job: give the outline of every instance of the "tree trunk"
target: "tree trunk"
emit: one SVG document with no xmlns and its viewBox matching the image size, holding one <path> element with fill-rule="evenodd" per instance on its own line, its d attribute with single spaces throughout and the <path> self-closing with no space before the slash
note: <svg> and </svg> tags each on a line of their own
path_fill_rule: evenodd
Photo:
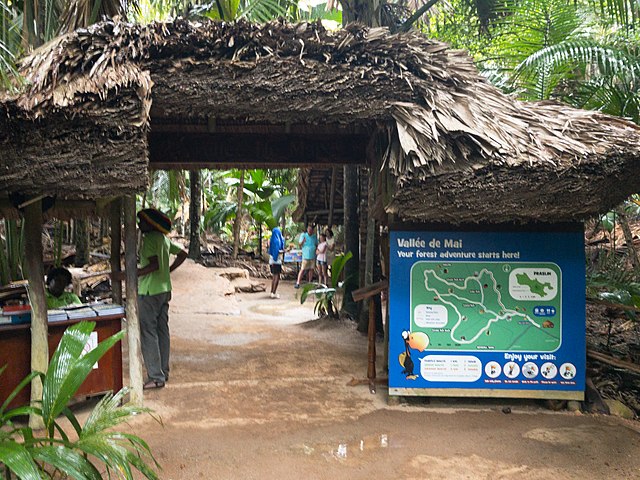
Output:
<svg viewBox="0 0 640 480">
<path fill-rule="evenodd" d="M 243 201 L 244 179 L 244 175 L 245 171 L 243 168 L 240 172 L 240 182 L 238 187 L 237 196 L 237 204 L 236 217 L 234 222 L 233 231 L 234 235 L 233 254 L 233 258 L 236 259 L 238 255 L 239 250 L 240 236 L 240 230 L 242 218 L 242 205 Z"/>
<path fill-rule="evenodd" d="M 90 252 L 89 231 L 89 221 L 84 219 L 76 219 L 75 224 L 75 231 L 76 235 L 75 239 L 76 249 L 75 261 L 74 263 L 76 267 L 81 267 L 89 263 Z"/>
<path fill-rule="evenodd" d="M 343 25 L 354 22 L 358 22 L 368 26 L 379 26 L 379 22 L 376 13 L 380 5 L 380 0 L 340 0 L 343 12 Z"/>
<path fill-rule="evenodd" d="M 345 312 L 354 318 L 357 316 L 357 305 L 353 300 L 351 292 L 359 287 L 359 232 L 358 209 L 358 171 L 357 166 L 347 164 L 344 168 L 344 223 L 345 251 L 350 251 L 352 254 L 352 259 L 346 262 L 344 269 L 345 277 L 345 290 L 343 308 Z"/>
<path fill-rule="evenodd" d="M 190 239 L 188 257 L 194 260 L 198 260 L 201 256 L 200 235 L 201 201 L 201 179 L 199 170 L 193 170 L 189 172 L 190 184 L 190 204 L 189 208 L 190 224 Z"/>
</svg>

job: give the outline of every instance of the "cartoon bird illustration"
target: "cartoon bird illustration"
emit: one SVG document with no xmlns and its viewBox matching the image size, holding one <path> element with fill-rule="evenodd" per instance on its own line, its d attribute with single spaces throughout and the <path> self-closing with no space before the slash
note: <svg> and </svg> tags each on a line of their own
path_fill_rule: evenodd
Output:
<svg viewBox="0 0 640 480">
<path fill-rule="evenodd" d="M 411 357 L 410 348 L 420 352 L 424 351 L 428 345 L 429 339 L 425 333 L 421 332 L 417 332 L 411 333 L 407 331 L 403 331 L 402 334 L 405 346 L 405 352 L 401 353 L 398 358 L 400 364 L 403 368 L 402 373 L 405 374 L 407 379 L 414 380 L 418 377 L 414 372 L 415 365 Z"/>
<path fill-rule="evenodd" d="M 426 333 L 420 332 L 414 332 L 412 333 L 406 332 L 409 333 L 408 337 L 408 341 L 409 347 L 418 351 L 423 352 L 427 347 L 429 343 L 429 338 Z"/>
</svg>

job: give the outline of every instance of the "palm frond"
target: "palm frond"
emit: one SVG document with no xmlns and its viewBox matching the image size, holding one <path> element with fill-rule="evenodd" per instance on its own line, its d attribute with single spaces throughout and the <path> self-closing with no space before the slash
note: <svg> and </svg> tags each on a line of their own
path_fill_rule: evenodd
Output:
<svg viewBox="0 0 640 480">
<path fill-rule="evenodd" d="M 52 466 L 70 478 L 81 480 L 101 480 L 102 476 L 96 467 L 81 453 L 68 448 L 62 445 L 46 445 L 44 446 L 38 446 L 31 449 L 31 455 L 36 461 L 43 462 Z"/>
<path fill-rule="evenodd" d="M 4 464 L 18 478 L 25 480 L 41 480 L 42 476 L 40 475 L 38 467 L 31 455 L 25 446 L 16 442 L 0 442 L 0 464 Z"/>
<path fill-rule="evenodd" d="M 597 67 L 599 75 L 611 77 L 626 77 L 635 82 L 640 72 L 640 59 L 635 55 L 630 54 L 626 51 L 612 46 L 603 45 L 592 39 L 582 39 L 578 40 L 565 41 L 543 48 L 526 58 L 516 69 L 516 74 L 521 75 L 537 71 L 546 66 L 553 69 L 569 64 L 575 65 L 579 64 Z"/>
<path fill-rule="evenodd" d="M 117 472 L 128 472 L 126 478 L 133 478 L 133 471 L 129 468 L 131 464 L 148 478 L 157 478 L 156 473 L 149 467 L 144 459 L 150 460 L 155 466 L 159 467 L 148 446 L 143 440 L 133 435 L 113 431 L 112 428 L 140 413 L 150 413 L 149 409 L 129 404 L 121 405 L 124 398 L 128 393 L 128 389 L 123 389 L 115 395 L 107 394 L 92 411 L 80 433 L 77 446 L 82 451 L 99 459 L 110 470 Z"/>
<path fill-rule="evenodd" d="M 274 0 L 253 0 L 242 6 L 238 14 L 238 18 L 245 18 L 252 21 L 259 22 L 266 22 L 274 18 L 282 17 L 286 17 L 288 9 L 294 3 L 289 0 L 284 1 Z"/>
<path fill-rule="evenodd" d="M 225 200 L 221 200 L 215 203 L 213 208 L 207 211 L 204 217 L 204 224 L 205 228 L 210 228 L 217 232 L 226 222 L 229 219 L 236 213 L 237 207 L 237 203 Z"/>
<path fill-rule="evenodd" d="M 67 404 L 79 388 L 97 361 L 117 342 L 121 340 L 125 332 L 120 332 L 98 344 L 94 349 L 83 355 L 83 351 L 96 324 L 89 322 L 82 322 L 68 328 L 65 332 L 66 341 L 60 343 L 52 358 L 43 383 L 43 400 L 42 404 L 43 420 L 46 428 L 50 431 L 54 426 L 55 419 L 60 415 Z"/>
</svg>

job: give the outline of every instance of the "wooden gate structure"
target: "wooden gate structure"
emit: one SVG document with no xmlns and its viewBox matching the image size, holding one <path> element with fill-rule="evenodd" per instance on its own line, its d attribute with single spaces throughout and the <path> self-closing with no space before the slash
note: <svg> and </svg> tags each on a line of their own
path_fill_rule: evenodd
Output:
<svg viewBox="0 0 640 480">
<path fill-rule="evenodd" d="M 368 169 L 369 197 L 367 260 L 380 225 L 429 222 L 447 224 L 576 222 L 609 209 L 640 187 L 640 128 L 624 120 L 551 102 L 523 103 L 501 93 L 480 75 L 467 54 L 413 32 L 392 34 L 386 29 L 351 25 L 332 33 L 317 23 L 267 23 L 176 22 L 134 25 L 108 20 L 63 36 L 38 49 L 22 61 L 21 71 L 26 83 L 16 92 L 0 96 L 0 212 L 11 219 L 22 215 L 26 224 L 28 271 L 37 300 L 33 307 L 33 369 L 46 368 L 46 311 L 44 304 L 41 233 L 43 196 L 55 198 L 55 205 L 43 215 L 61 218 L 98 214 L 111 216 L 113 225 L 120 224 L 121 204 L 124 210 L 126 271 L 135 273 L 135 194 L 147 188 L 150 169 L 251 168 L 303 167 L 316 170 L 356 164 Z M 142 402 L 142 381 L 137 330 L 136 277 L 127 278 L 131 381 L 135 400 Z M 114 269 L 119 262 L 119 232 L 113 232 Z M 307 188 L 299 214 L 304 215 L 311 194 Z M 365 283 L 375 282 L 369 274 Z"/>
</svg>

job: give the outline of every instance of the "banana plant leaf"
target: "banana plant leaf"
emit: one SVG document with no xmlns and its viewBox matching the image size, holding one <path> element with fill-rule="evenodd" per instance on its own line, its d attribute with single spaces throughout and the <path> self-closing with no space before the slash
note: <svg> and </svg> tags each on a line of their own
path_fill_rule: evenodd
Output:
<svg viewBox="0 0 640 480">
<path fill-rule="evenodd" d="M 275 220 L 277 225 L 280 220 L 284 214 L 287 207 L 297 198 L 293 195 L 285 195 L 273 200 L 271 204 L 272 215 Z M 269 224 L 270 228 L 273 228 L 278 225 L 270 226 Z"/>
<path fill-rule="evenodd" d="M 341 255 L 336 256 L 336 257 L 332 263 L 331 275 L 332 285 L 333 288 L 339 288 L 340 281 L 340 277 L 345 265 L 352 257 L 352 253 L 349 251 Z"/>
</svg>

